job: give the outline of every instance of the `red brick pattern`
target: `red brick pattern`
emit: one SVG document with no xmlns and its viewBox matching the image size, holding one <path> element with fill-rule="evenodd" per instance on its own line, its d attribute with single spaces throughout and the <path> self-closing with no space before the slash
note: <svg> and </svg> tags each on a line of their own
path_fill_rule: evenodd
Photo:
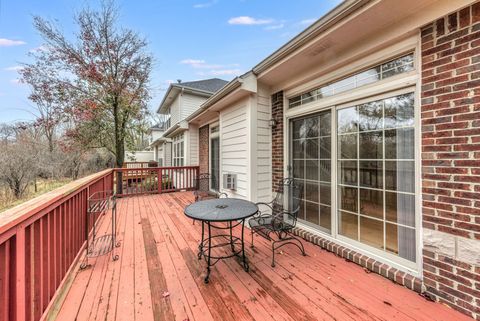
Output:
<svg viewBox="0 0 480 321">
<path fill-rule="evenodd" d="M 480 240 L 480 1 L 471 6 L 439 19 L 422 29 L 422 59 L 422 93 L 421 110 L 422 132 L 422 190 L 423 204 L 422 208 L 423 228 L 439 231 L 464 238 Z M 437 299 L 473 317 L 480 318 L 480 268 L 428 251 L 424 251 L 424 281 L 428 291 Z"/>
<path fill-rule="evenodd" d="M 200 173 L 209 173 L 209 125 L 205 125 L 205 126 L 199 128 L 199 163 Z"/>
<path fill-rule="evenodd" d="M 399 270 L 384 263 L 382 263 L 362 254 L 333 242 L 304 230 L 300 228 L 295 228 L 293 232 L 296 235 L 301 237 L 306 240 L 319 246 L 327 251 L 332 252 L 338 256 L 357 264 L 365 268 L 369 271 L 379 274 L 387 278 L 396 283 L 404 286 L 419 293 L 423 293 L 424 289 L 422 285 L 422 280 L 419 278 Z"/>
<path fill-rule="evenodd" d="M 284 99 L 282 91 L 276 93 L 271 96 L 272 108 L 272 118 L 276 120 L 276 125 L 272 129 L 272 190 L 277 191 L 282 182 L 284 171 L 283 148 L 283 134 L 284 130 L 283 117 L 283 101 Z"/>
</svg>

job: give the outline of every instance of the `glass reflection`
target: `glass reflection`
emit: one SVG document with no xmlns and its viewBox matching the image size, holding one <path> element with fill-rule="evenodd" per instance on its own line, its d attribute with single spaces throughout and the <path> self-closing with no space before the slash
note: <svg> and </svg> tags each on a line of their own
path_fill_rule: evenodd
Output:
<svg viewBox="0 0 480 321">
<path fill-rule="evenodd" d="M 357 157 L 357 134 L 349 134 L 345 135 L 342 135 L 338 137 L 338 158 L 341 159 L 356 159 Z"/>
<path fill-rule="evenodd" d="M 383 128 L 383 100 L 374 102 L 363 104 L 358 107 L 359 115 L 359 131 L 376 130 Z"/>
<path fill-rule="evenodd" d="M 357 108 L 358 107 L 354 106 L 353 107 L 345 108 L 338 110 L 337 114 L 338 124 L 338 133 L 343 133 L 356 132 L 358 129 L 358 113 Z"/>
<path fill-rule="evenodd" d="M 359 143 L 360 159 L 383 159 L 383 131 L 375 131 L 373 132 L 363 132 L 359 134 Z"/>
</svg>

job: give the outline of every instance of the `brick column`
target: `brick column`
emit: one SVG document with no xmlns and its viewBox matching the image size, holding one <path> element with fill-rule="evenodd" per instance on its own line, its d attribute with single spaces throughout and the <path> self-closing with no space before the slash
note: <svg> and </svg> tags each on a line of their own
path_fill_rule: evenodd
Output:
<svg viewBox="0 0 480 321">
<path fill-rule="evenodd" d="M 199 128 L 199 163 L 200 173 L 209 173 L 209 125 L 202 126 L 204 127 Z"/>
<path fill-rule="evenodd" d="M 272 118 L 276 120 L 277 124 L 272 129 L 272 188 L 275 193 L 280 185 L 283 178 L 284 169 L 283 148 L 284 150 L 283 137 L 284 132 L 283 115 L 283 92 L 281 91 L 276 93 L 271 96 L 272 112 Z"/>
<path fill-rule="evenodd" d="M 423 253 L 423 271 L 424 283 L 429 294 L 436 299 L 468 315 L 480 319 L 480 2 L 439 19 L 422 29 L 422 94 L 421 108 L 422 134 L 422 211 L 424 252 Z"/>
</svg>

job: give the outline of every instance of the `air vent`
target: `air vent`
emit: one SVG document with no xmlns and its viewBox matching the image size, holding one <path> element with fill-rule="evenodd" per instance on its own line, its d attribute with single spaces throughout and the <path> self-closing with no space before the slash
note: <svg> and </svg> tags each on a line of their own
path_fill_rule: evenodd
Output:
<svg viewBox="0 0 480 321">
<path fill-rule="evenodd" d="M 236 190 L 236 186 L 237 176 L 236 174 L 232 174 L 228 173 L 230 174 L 223 174 L 223 188 L 225 189 Z"/>
</svg>

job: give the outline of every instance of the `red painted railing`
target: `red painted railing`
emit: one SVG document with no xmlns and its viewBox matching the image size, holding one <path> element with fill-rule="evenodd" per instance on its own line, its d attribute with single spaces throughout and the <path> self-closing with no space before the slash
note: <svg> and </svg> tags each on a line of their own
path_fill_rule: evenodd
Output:
<svg viewBox="0 0 480 321">
<path fill-rule="evenodd" d="M 152 193 L 160 193 L 195 189 L 195 179 L 200 171 L 198 166 L 180 167 L 128 168 L 109 169 L 73 182 L 0 214 L 0 321 L 37 321 L 44 317 L 52 305 L 70 271 L 78 259 L 83 254 L 86 238 L 92 227 L 93 220 L 87 225 L 87 199 L 93 194 L 101 191 L 116 190 L 118 196 L 125 196 Z"/>
<path fill-rule="evenodd" d="M 88 197 L 94 193 L 100 191 L 113 189 L 113 171 L 109 169 L 76 181 L 0 214 L 0 320 L 23 321 L 34 321 L 39 320 L 52 303 L 53 299 L 65 281 L 69 271 L 80 256 L 86 240 L 86 235 L 92 226 L 86 226 L 87 204 Z"/>
<path fill-rule="evenodd" d="M 115 184 L 117 196 L 126 196 L 142 194 L 153 194 L 185 190 L 194 190 L 199 170 L 199 166 L 185 166 L 181 167 L 166 167 L 142 168 L 119 168 L 115 169 Z"/>
<path fill-rule="evenodd" d="M 124 162 L 123 164 L 123 168 L 142 168 L 157 167 L 159 163 L 155 162 Z M 152 165 L 153 163 L 153 167 Z"/>
</svg>

